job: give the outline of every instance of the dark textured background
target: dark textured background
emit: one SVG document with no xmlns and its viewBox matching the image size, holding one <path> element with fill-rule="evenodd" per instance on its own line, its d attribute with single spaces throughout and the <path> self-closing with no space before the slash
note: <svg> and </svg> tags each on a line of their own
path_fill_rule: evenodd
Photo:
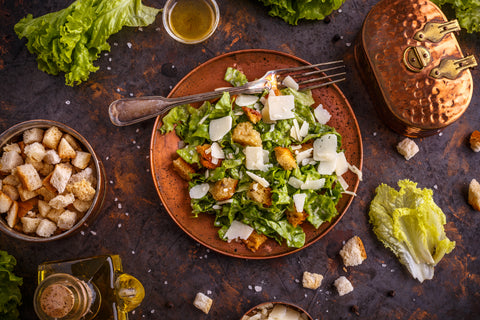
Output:
<svg viewBox="0 0 480 320">
<path fill-rule="evenodd" d="M 280 19 L 268 16 L 267 11 L 258 1 L 220 0 L 221 22 L 213 37 L 201 44 L 188 46 L 174 42 L 163 29 L 160 15 L 152 26 L 143 29 L 125 28 L 109 40 L 113 50 L 96 61 L 100 69 L 85 83 L 73 88 L 65 86 L 63 77 L 51 76 L 38 70 L 35 59 L 13 32 L 13 25 L 29 12 L 37 16 L 66 7 L 71 1 L 34 0 L 30 1 L 0 0 L 0 131 L 25 120 L 42 118 L 60 121 L 74 128 L 86 137 L 101 157 L 106 168 L 108 184 L 106 203 L 96 223 L 82 234 L 52 244 L 27 244 L 0 234 L 0 250 L 7 250 L 17 258 L 16 272 L 24 278 L 22 319 L 35 319 L 31 302 L 36 283 L 36 266 L 43 261 L 116 253 L 121 255 L 125 270 L 142 281 L 148 295 L 130 319 L 239 319 L 244 312 L 257 304 L 271 300 L 283 300 L 298 304 L 310 312 L 314 319 L 348 319 L 357 317 L 349 308 L 357 304 L 361 319 L 477 319 L 480 312 L 479 212 L 475 212 L 467 203 L 468 184 L 473 177 L 480 181 L 480 155 L 469 149 L 468 138 L 473 129 L 480 130 L 480 95 L 476 86 L 480 80 L 480 70 L 472 70 L 475 86 L 472 103 L 460 120 L 445 129 L 443 134 L 416 140 L 421 151 L 407 163 L 394 147 L 403 137 L 389 130 L 377 117 L 370 99 L 355 67 L 353 45 L 366 15 L 376 0 L 347 0 L 339 12 L 332 14 L 330 22 L 302 22 L 297 26 L 289 26 Z M 176 226 L 164 209 L 155 190 L 149 167 L 149 146 L 154 120 L 123 128 L 114 127 L 108 119 L 107 106 L 117 98 L 133 95 L 155 94 L 166 95 L 181 78 L 197 65 L 225 52 L 251 48 L 262 48 L 288 52 L 313 63 L 342 58 L 347 66 L 348 80 L 339 85 L 355 111 L 364 143 L 364 180 L 358 188 L 358 195 L 343 218 L 330 233 L 312 246 L 290 256 L 264 261 L 251 261 L 227 257 L 211 251 L 196 243 Z M 383 182 L 393 186 L 404 177 L 417 181 L 420 187 L 434 188 L 434 199 L 447 215 L 446 231 L 449 238 L 457 242 L 456 249 L 436 266 L 434 279 L 421 284 L 410 276 L 391 253 L 378 242 L 368 223 L 368 208 L 376 187 Z M 360 266 L 344 270 L 338 253 L 343 242 L 354 235 L 361 236 L 369 258 Z M 302 271 L 318 272 L 325 276 L 321 289 L 314 291 L 301 288 Z M 457 37 L 465 54 L 479 54 L 480 36 L 462 33 Z M 191 305 L 198 291 L 209 293 L 215 302 L 208 316 Z M 355 291 L 339 298 L 332 284 L 339 275 L 345 275 L 352 281 Z M 167 76 L 160 72 L 164 63 L 171 63 L 177 68 L 177 75 Z M 143 3 L 160 8 L 165 1 L 148 0 Z M 397 292 L 393 298 L 387 295 L 390 290 Z M 336 34 L 341 40 L 332 41 Z"/>
</svg>

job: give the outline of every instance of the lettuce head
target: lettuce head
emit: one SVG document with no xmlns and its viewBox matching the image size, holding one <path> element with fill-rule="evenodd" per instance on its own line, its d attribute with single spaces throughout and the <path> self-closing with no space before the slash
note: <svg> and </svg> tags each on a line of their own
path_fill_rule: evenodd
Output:
<svg viewBox="0 0 480 320">
<path fill-rule="evenodd" d="M 373 226 L 373 231 L 381 242 L 394 253 L 415 279 L 422 282 L 426 279 L 432 279 L 434 274 L 434 268 L 446 254 L 450 253 L 455 248 L 455 242 L 448 239 L 444 230 L 446 218 L 440 207 L 436 205 L 433 199 L 433 190 L 417 188 L 417 183 L 407 180 L 398 181 L 399 191 L 384 184 L 377 187 L 375 197 L 370 204 L 369 216 L 370 222 Z"/>
</svg>

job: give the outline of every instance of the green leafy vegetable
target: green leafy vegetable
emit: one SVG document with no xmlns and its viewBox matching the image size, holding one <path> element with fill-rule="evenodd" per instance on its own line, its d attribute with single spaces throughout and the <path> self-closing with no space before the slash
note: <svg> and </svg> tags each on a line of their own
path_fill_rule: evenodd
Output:
<svg viewBox="0 0 480 320">
<path fill-rule="evenodd" d="M 258 0 L 266 6 L 270 7 L 269 15 L 279 17 L 291 25 L 297 25 L 299 19 L 316 20 L 322 20 L 327 16 L 332 13 L 333 10 L 338 10 L 345 1 L 346 0 Z"/>
<path fill-rule="evenodd" d="M 452 251 L 455 246 L 455 242 L 450 241 L 445 234 L 444 227 L 446 220 L 445 215 L 433 200 L 433 191 L 429 189 L 420 189 L 416 187 L 417 183 L 407 180 L 397 182 L 401 190 L 397 191 L 385 184 L 381 184 L 376 190 L 376 195 L 371 203 L 369 212 L 370 222 L 373 226 L 373 230 L 379 240 L 397 256 L 401 263 L 405 265 L 412 276 L 422 282 L 426 279 L 432 279 L 434 274 L 434 268 L 444 256 Z"/>
<path fill-rule="evenodd" d="M 93 63 L 102 51 L 110 51 L 110 46 L 106 41 L 111 35 L 121 30 L 123 26 L 135 27 L 146 26 L 154 22 L 156 16 L 160 10 L 142 5 L 141 0 L 76 0 L 67 8 L 35 18 L 30 13 L 15 25 L 14 29 L 20 39 L 27 38 L 27 48 L 32 54 L 36 54 L 39 69 L 53 75 L 57 75 L 61 72 L 65 73 L 66 84 L 72 86 L 87 80 L 90 73 L 99 70 Z"/>
<path fill-rule="evenodd" d="M 431 1 L 443 8 L 445 4 L 450 5 L 455 12 L 456 17 L 458 20 L 461 27 L 467 30 L 468 33 L 480 32 L 480 0 L 433 0 Z"/>
<path fill-rule="evenodd" d="M 23 279 L 15 275 L 13 272 L 16 262 L 15 258 L 4 251 L 0 251 L 0 319 L 5 320 L 12 320 L 19 319 L 19 312 L 17 308 L 22 302 L 21 298 L 22 298 L 19 286 L 23 285 Z"/>
</svg>

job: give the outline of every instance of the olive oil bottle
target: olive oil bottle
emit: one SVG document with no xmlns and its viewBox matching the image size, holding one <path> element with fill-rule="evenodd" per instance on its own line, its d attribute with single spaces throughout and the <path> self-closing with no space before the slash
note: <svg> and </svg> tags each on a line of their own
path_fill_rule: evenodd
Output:
<svg viewBox="0 0 480 320">
<path fill-rule="evenodd" d="M 118 320 L 128 320 L 128 312 L 136 308 L 144 298 L 145 293 L 142 284 L 135 278 L 127 274 L 123 273 L 121 261 L 119 255 L 105 255 L 75 260 L 46 262 L 38 267 L 38 285 L 34 299 L 35 310 L 40 319 L 84 320 L 97 319 L 107 320 L 111 319 Z"/>
</svg>

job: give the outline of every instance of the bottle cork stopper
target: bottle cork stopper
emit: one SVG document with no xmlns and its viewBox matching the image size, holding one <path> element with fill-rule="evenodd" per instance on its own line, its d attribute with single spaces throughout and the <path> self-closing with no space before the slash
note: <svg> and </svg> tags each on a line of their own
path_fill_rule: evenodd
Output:
<svg viewBox="0 0 480 320">
<path fill-rule="evenodd" d="M 65 286 L 60 284 L 52 284 L 45 289 L 42 293 L 40 299 L 40 306 L 43 311 L 47 315 L 53 318 L 62 318 L 66 316 L 73 309 L 74 303 L 74 296 L 71 290 Z"/>
</svg>

